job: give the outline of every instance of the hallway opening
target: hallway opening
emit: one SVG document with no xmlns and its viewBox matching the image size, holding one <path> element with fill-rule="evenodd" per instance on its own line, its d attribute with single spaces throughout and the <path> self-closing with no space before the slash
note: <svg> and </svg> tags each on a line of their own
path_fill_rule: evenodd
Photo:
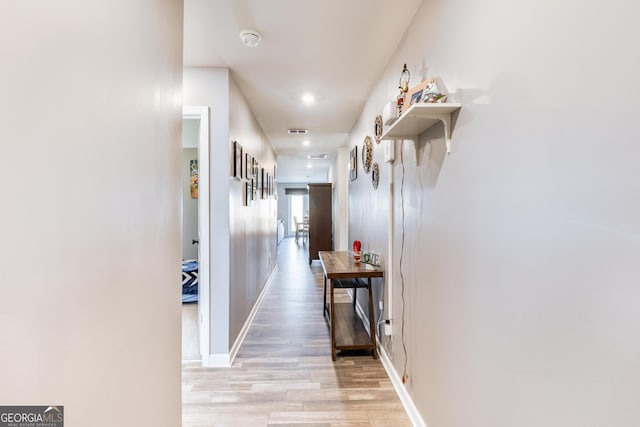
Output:
<svg viewBox="0 0 640 427">
<path fill-rule="evenodd" d="M 339 423 L 357 423 L 362 426 L 412 426 L 410 421 L 380 361 L 372 358 L 369 353 L 341 355 L 336 362 L 332 362 L 329 332 L 322 308 L 323 275 L 321 266 L 315 262 L 309 267 L 307 249 L 303 246 L 297 246 L 293 238 L 285 238 L 278 247 L 278 269 L 232 366 L 228 368 L 203 368 L 199 362 L 183 362 L 183 427 L 195 427 L 222 425 L 265 426 L 281 424 L 304 424 L 329 426 Z M 346 291 L 337 290 L 336 297 L 338 302 L 349 302 L 350 298 Z"/>
</svg>

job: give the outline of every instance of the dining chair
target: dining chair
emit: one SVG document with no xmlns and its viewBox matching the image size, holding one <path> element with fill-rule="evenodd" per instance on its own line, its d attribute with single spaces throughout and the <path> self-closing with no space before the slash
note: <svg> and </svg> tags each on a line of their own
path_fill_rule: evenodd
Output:
<svg viewBox="0 0 640 427">
<path fill-rule="evenodd" d="M 306 227 L 304 222 L 299 222 L 296 216 L 292 216 L 295 224 L 295 239 L 296 243 L 298 243 L 298 239 L 302 237 L 303 241 L 307 238 L 308 234 L 308 225 L 307 223 Z"/>
</svg>

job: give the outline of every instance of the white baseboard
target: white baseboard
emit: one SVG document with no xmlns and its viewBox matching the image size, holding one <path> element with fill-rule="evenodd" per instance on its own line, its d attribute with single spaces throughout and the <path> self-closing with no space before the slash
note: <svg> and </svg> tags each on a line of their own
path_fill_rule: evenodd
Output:
<svg viewBox="0 0 640 427">
<path fill-rule="evenodd" d="M 388 375 L 397 393 L 399 398 L 403 405 L 412 423 L 416 427 L 427 427 L 425 422 L 414 403 L 413 400 L 402 382 L 400 377 L 396 371 L 385 349 L 378 343 L 378 351 L 380 358 L 380 360 Z"/>
<path fill-rule="evenodd" d="M 229 367 L 231 366 L 230 355 L 226 353 L 220 353 L 218 354 L 210 354 L 203 357 L 202 363 L 203 367 L 210 367 L 214 368 Z"/>
<path fill-rule="evenodd" d="M 414 427 L 428 427 L 424 421 L 402 381 L 386 351 L 381 344 L 379 339 L 376 339 L 377 347 L 380 360 L 392 383 L 396 392 L 406 411 Z M 370 335 L 369 322 L 365 320 L 367 317 L 359 304 L 356 304 L 356 310 L 358 315 L 361 319 L 365 328 Z"/>
<path fill-rule="evenodd" d="M 272 282 L 278 267 L 275 265 L 267 280 L 242 328 L 229 353 L 222 353 L 205 355 L 203 358 L 203 367 L 231 367 L 239 349 L 243 342 L 254 319 L 257 312 L 261 305 L 265 295 Z"/>
<path fill-rule="evenodd" d="M 273 269 L 267 280 L 254 305 L 250 313 L 232 347 L 230 351 L 230 362 L 229 367 L 233 362 L 239 349 L 242 344 L 257 313 L 257 312 L 261 305 L 265 295 L 272 282 L 276 272 L 278 268 L 277 263 Z"/>
</svg>

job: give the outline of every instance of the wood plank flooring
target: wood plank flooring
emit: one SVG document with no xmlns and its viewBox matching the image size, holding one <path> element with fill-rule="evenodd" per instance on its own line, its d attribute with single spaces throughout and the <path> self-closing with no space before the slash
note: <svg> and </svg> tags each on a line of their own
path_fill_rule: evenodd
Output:
<svg viewBox="0 0 640 427">
<path fill-rule="evenodd" d="M 183 361 L 183 427 L 254 426 L 327 426 L 412 426 L 380 361 L 372 358 L 369 351 L 362 354 L 339 353 L 336 363 L 331 360 L 330 337 L 327 323 L 322 313 L 322 272 L 320 264 L 309 267 L 304 246 L 298 246 L 292 238 L 287 238 L 278 247 L 278 270 L 232 367 L 228 368 L 202 368 L 200 362 Z M 337 302 L 350 302 L 345 291 L 338 290 Z"/>
</svg>

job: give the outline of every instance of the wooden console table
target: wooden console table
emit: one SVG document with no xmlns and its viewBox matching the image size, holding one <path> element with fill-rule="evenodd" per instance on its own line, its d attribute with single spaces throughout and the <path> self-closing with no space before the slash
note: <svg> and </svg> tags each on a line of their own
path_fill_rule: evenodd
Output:
<svg viewBox="0 0 640 427">
<path fill-rule="evenodd" d="M 355 263 L 347 251 L 320 251 L 319 255 L 324 275 L 324 286 L 323 315 L 328 314 L 330 318 L 332 360 L 336 361 L 336 350 L 371 349 L 373 359 L 377 359 L 376 336 L 371 281 L 372 277 L 383 277 L 384 273 L 382 268 L 363 263 Z M 357 288 L 367 288 L 369 299 L 369 326 L 370 334 L 367 333 L 355 310 Z M 354 288 L 353 309 L 347 304 L 334 304 L 334 288 Z M 330 282 L 330 301 L 327 305 L 327 281 Z"/>
</svg>

